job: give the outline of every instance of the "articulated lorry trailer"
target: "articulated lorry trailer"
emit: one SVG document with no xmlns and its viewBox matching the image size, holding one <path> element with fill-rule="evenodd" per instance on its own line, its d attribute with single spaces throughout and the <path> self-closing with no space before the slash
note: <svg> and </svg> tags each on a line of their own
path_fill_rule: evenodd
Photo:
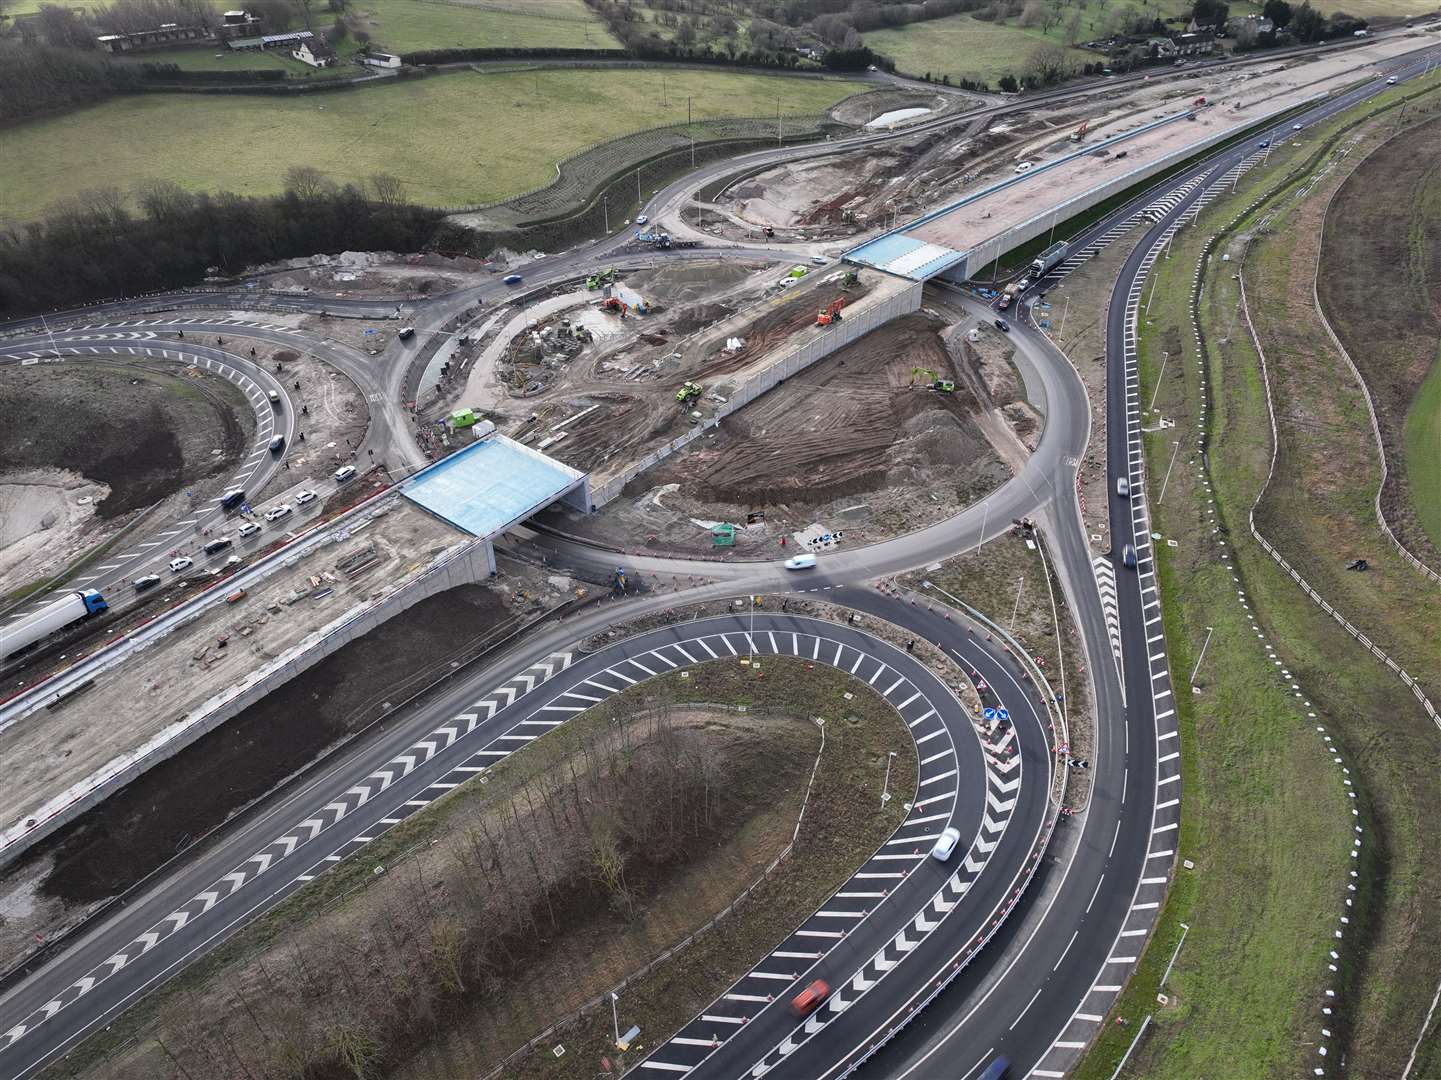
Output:
<svg viewBox="0 0 1441 1080">
<path fill-rule="evenodd" d="M 1031 275 L 1033 279 L 1048 272 L 1066 258 L 1070 245 L 1064 241 L 1052 245 L 1043 251 L 1031 264 Z"/>
<path fill-rule="evenodd" d="M 66 627 L 108 609 L 108 604 L 99 590 L 90 589 L 73 591 L 46 605 L 24 618 L 0 624 L 0 658 L 6 659 Z"/>
</svg>

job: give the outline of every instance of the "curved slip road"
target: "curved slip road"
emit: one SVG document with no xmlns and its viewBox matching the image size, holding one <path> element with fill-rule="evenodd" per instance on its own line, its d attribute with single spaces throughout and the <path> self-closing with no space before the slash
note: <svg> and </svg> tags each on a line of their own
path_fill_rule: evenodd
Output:
<svg viewBox="0 0 1441 1080">
<path fill-rule="evenodd" d="M 795 655 L 836 666 L 876 689 L 898 710 L 916 737 L 921 794 L 898 833 L 860 873 L 910 873 L 885 899 L 836 896 L 827 906 L 851 912 L 840 938 L 815 938 L 824 944 L 799 951 L 820 952 L 842 971 L 872 938 L 884 942 L 942 894 L 953 869 L 966 884 L 954 901 L 958 914 L 970 910 L 962 899 L 994 858 L 1004 876 L 1008 854 L 1046 818 L 1050 756 L 1044 709 L 1021 683 L 1007 680 L 1004 653 L 973 638 L 957 640 L 968 660 L 996 673 L 1014 724 L 989 745 L 949 688 L 906 652 L 855 628 L 806 618 L 756 614 L 680 624 L 635 636 L 592 654 L 550 653 L 512 666 L 497 685 L 494 671 L 461 682 L 433 705 L 364 749 L 364 760 L 378 762 L 356 783 L 353 770 L 342 767 L 308 785 L 175 878 L 137 899 L 0 1002 L 7 1025 L 0 1034 L 0 1076 L 26 1077 L 254 917 L 281 901 L 333 863 L 360 852 L 374 837 L 516 749 L 611 694 L 674 668 L 747 655 Z M 928 840 L 948 824 L 959 828 L 971 847 L 948 868 L 925 858 Z M 746 1030 L 745 1048 L 755 1046 L 750 1031 L 764 1032 L 767 1019 Z M 801 927 L 836 925 L 835 917 L 823 915 Z M 905 619 L 906 606 L 875 600 Z"/>
</svg>

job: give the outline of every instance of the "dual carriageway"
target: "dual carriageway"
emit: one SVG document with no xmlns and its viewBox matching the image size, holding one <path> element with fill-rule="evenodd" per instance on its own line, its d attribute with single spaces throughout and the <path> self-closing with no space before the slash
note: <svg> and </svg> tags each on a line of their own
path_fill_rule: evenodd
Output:
<svg viewBox="0 0 1441 1080">
<path fill-rule="evenodd" d="M 832 900 L 714 1004 L 641 1063 L 638 1076 L 807 1076 L 972 1077 L 997 1054 L 1009 1057 L 1018 1076 L 1061 1077 L 1094 1034 L 1143 950 L 1173 871 L 1180 810 L 1179 749 L 1145 496 L 1135 354 L 1140 284 L 1167 239 L 1249 164 L 1264 133 L 1203 160 L 1084 230 L 1072 250 L 1086 250 L 1145 209 L 1146 231 L 1114 286 L 1107 327 L 1108 468 L 1115 603 L 1103 605 L 1075 497 L 1076 469 L 1091 432 L 1086 395 L 1069 363 L 1029 321 L 1018 317 L 1012 333 L 1028 395 L 1047 418 L 1040 445 L 1021 473 L 979 505 L 935 526 L 878 545 L 831 554 L 805 583 L 836 603 L 894 623 L 942 646 L 1013 719 L 1004 732 L 980 728 L 936 677 L 905 654 L 863 631 L 775 614 L 664 628 L 582 655 L 575 644 L 617 618 L 615 609 L 585 613 L 539 633 L 481 669 L 463 676 L 437 701 L 345 753 L 297 789 L 283 791 L 201 856 L 148 886 L 118 913 L 78 932 L 69 948 L 0 996 L 0 1075 L 30 1076 L 175 972 L 385 829 L 600 697 L 664 670 L 743 653 L 802 655 L 866 679 L 896 705 L 916 736 L 922 794 L 894 838 Z M 1026 516 L 1043 531 L 1089 658 L 1097 722 L 1090 803 L 1074 817 L 1058 817 L 1051 786 L 1055 726 L 1064 714 L 1010 651 L 932 610 L 929 600 L 867 585 L 984 543 L 987 527 Z M 786 592 L 797 584 L 780 566 L 628 557 L 641 572 L 704 576 L 707 586 L 626 600 L 625 616 L 742 594 Z M 419 453 L 377 398 L 398 387 L 406 365 L 315 342 L 372 400 L 371 444 L 405 461 Z M 419 304 L 411 317 L 418 327 L 435 326 L 501 290 L 487 286 Z M 561 280 L 614 260 L 615 239 L 543 263 L 542 280 Z M 533 541 L 558 565 L 609 567 L 614 554 L 541 533 Z M 788 1018 L 785 1001 L 818 972 L 837 989 L 831 1001 L 804 1024 Z M 1374 79 L 1285 121 L 1310 125 L 1364 100 L 1385 85 Z M 945 824 L 960 828 L 965 847 L 945 867 L 915 854 Z M 882 881 L 912 851 L 902 883 L 877 903 L 867 882 Z M 1420 75 L 1434 59 L 1410 57 L 1393 65 L 1398 79 Z M 184 323 L 188 333 L 225 334 L 226 319 Z M 21 336 L 0 344 L 0 360 L 37 346 Z M 946 303 L 985 318 L 979 301 L 947 294 Z M 1134 571 L 1113 557 L 1129 542 L 1138 553 Z M 1118 477 L 1130 479 L 1132 498 L 1114 495 Z M 159 334 L 179 330 L 179 321 L 146 326 Z M 658 210 L 676 194 L 668 188 L 652 203 Z"/>
</svg>

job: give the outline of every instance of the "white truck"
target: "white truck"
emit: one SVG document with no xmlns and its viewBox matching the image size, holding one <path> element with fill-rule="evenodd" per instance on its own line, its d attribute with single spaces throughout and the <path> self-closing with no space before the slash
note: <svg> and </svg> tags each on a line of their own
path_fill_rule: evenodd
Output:
<svg viewBox="0 0 1441 1080">
<path fill-rule="evenodd" d="M 1065 258 L 1069 250 L 1069 243 L 1061 242 L 1052 245 L 1043 251 L 1031 264 L 1031 275 L 1033 279 L 1045 274 Z"/>
<path fill-rule="evenodd" d="M 70 592 L 23 618 L 0 625 L 0 659 L 6 659 L 62 629 L 76 622 L 108 609 L 108 603 L 98 590 L 89 589 Z"/>
</svg>

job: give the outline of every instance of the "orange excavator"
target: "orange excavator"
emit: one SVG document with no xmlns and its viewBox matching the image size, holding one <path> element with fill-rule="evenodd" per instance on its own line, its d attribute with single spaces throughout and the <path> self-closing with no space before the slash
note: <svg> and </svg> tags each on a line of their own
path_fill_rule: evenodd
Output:
<svg viewBox="0 0 1441 1080">
<path fill-rule="evenodd" d="M 623 319 L 629 311 L 629 306 L 617 297 L 612 296 L 604 299 L 599 305 L 601 310 L 605 312 L 619 314 Z"/>
<path fill-rule="evenodd" d="M 842 321 L 841 310 L 846 304 L 848 300 L 844 297 L 839 297 L 831 302 L 827 307 L 819 311 L 816 326 L 829 326 L 833 322 Z"/>
</svg>

